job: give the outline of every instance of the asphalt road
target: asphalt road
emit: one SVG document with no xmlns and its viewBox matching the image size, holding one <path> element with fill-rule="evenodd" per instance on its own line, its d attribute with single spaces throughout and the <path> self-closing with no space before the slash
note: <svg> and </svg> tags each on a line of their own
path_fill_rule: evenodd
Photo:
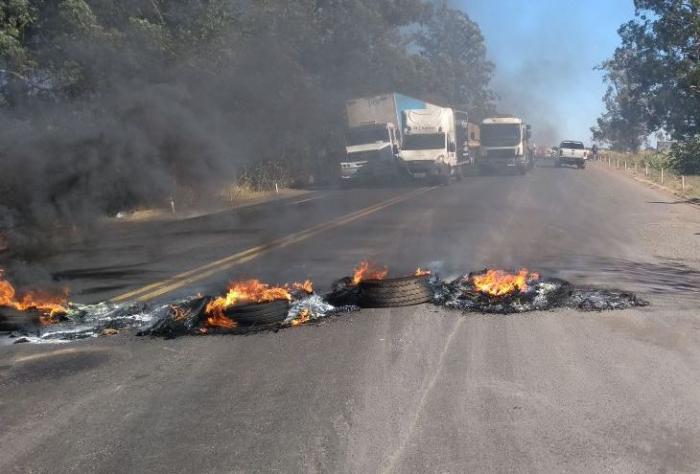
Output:
<svg viewBox="0 0 700 474">
<path fill-rule="evenodd" d="M 77 301 L 95 301 L 123 296 L 159 301 L 199 292 L 220 292 L 229 279 L 253 276 L 280 282 L 312 278 L 321 289 L 368 257 L 387 265 L 397 275 L 428 264 L 446 276 L 488 266 L 527 267 L 580 284 L 609 285 L 637 291 L 653 303 L 649 308 L 605 313 L 583 313 L 567 310 L 506 316 L 464 316 L 428 306 L 359 312 L 337 317 L 320 325 L 240 337 L 191 337 L 167 341 L 124 334 L 71 344 L 0 346 L 0 472 L 699 472 L 700 460 L 700 209 L 596 166 L 583 170 L 542 166 L 527 176 L 477 176 L 448 187 L 322 190 L 305 197 L 179 222 L 115 225 L 47 263 L 73 290 Z"/>
</svg>

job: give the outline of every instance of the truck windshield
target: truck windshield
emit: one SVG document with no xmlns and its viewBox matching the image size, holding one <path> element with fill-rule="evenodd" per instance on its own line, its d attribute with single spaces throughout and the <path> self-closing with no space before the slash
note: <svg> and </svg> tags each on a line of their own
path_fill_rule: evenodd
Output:
<svg viewBox="0 0 700 474">
<path fill-rule="evenodd" d="M 347 144 L 350 146 L 381 142 L 389 142 L 389 137 L 387 128 L 364 128 L 349 131 L 347 140 Z"/>
<path fill-rule="evenodd" d="M 567 142 L 563 142 L 560 144 L 560 148 L 573 149 L 584 149 L 584 145 L 580 142 L 576 142 L 566 141 Z"/>
<path fill-rule="evenodd" d="M 425 150 L 444 149 L 446 145 L 445 134 L 417 134 L 415 135 L 409 135 L 405 136 L 402 148 L 406 150 Z"/>
<path fill-rule="evenodd" d="M 518 144 L 520 140 L 520 125 L 516 124 L 484 124 L 481 129 L 481 144 L 484 146 L 496 147 L 501 146 L 514 146 Z"/>
</svg>

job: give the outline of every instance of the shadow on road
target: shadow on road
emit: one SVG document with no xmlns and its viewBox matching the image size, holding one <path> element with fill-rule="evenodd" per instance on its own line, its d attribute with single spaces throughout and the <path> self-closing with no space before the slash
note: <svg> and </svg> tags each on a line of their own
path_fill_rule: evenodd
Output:
<svg viewBox="0 0 700 474">
<path fill-rule="evenodd" d="M 683 200 L 669 201 L 648 201 L 645 203 L 650 204 L 663 204 L 667 205 L 682 204 L 691 204 L 700 205 L 700 199 L 696 198 L 692 198 L 690 199 Z"/>
<path fill-rule="evenodd" d="M 640 262 L 623 259 L 593 256 L 580 256 L 558 262 L 553 266 L 549 261 L 537 267 L 543 270 L 550 270 L 554 273 L 578 275 L 585 281 L 597 286 L 599 281 L 601 286 L 615 286 L 620 288 L 643 292 L 652 295 L 677 296 L 692 300 L 700 301 L 700 271 L 687 265 L 684 261 L 673 259 L 661 259 L 657 262 Z"/>
</svg>

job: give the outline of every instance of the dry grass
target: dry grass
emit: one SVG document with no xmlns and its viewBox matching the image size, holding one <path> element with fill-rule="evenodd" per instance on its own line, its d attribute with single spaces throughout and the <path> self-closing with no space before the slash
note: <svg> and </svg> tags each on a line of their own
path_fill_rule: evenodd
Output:
<svg viewBox="0 0 700 474">
<path fill-rule="evenodd" d="M 246 184 L 234 183 L 224 187 L 218 194 L 218 197 L 224 202 L 228 204 L 233 204 L 247 201 L 257 199 L 270 193 L 266 191 L 256 191 L 253 187 Z"/>
<path fill-rule="evenodd" d="M 605 152 L 601 156 L 600 163 L 604 166 L 612 168 L 624 173 L 659 184 L 670 189 L 678 195 L 690 199 L 700 199 L 700 176 L 694 175 L 682 177 L 674 172 L 669 168 L 665 155 L 650 151 L 645 151 L 636 154 L 628 153 Z"/>
</svg>

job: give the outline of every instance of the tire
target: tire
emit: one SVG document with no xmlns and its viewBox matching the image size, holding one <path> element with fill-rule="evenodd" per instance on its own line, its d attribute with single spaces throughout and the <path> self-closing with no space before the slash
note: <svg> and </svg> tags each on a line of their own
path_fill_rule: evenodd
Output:
<svg viewBox="0 0 700 474">
<path fill-rule="evenodd" d="M 237 323 L 243 326 L 262 325 L 282 322 L 286 319 L 289 308 L 289 303 L 285 300 L 279 300 L 266 303 L 256 303 L 239 305 L 228 308 L 225 311 L 226 316 L 232 319 Z"/>
<path fill-rule="evenodd" d="M 585 169 L 585 163 L 580 163 L 579 165 L 578 163 L 578 168 L 581 169 Z"/>
<path fill-rule="evenodd" d="M 463 179 L 464 175 L 463 170 L 463 166 L 461 166 L 457 168 L 456 175 L 455 174 L 457 182 L 461 182 Z"/>
<path fill-rule="evenodd" d="M 415 305 L 430 302 L 433 298 L 433 291 L 426 276 L 420 277 L 410 276 L 406 277 L 384 280 L 368 280 L 364 281 L 359 284 L 359 306 L 367 308 L 372 308 L 395 307 Z"/>
<path fill-rule="evenodd" d="M 40 313 L 31 310 L 27 311 L 20 311 L 8 307 L 0 306 L 0 331 L 16 331 L 40 326 Z"/>
</svg>

